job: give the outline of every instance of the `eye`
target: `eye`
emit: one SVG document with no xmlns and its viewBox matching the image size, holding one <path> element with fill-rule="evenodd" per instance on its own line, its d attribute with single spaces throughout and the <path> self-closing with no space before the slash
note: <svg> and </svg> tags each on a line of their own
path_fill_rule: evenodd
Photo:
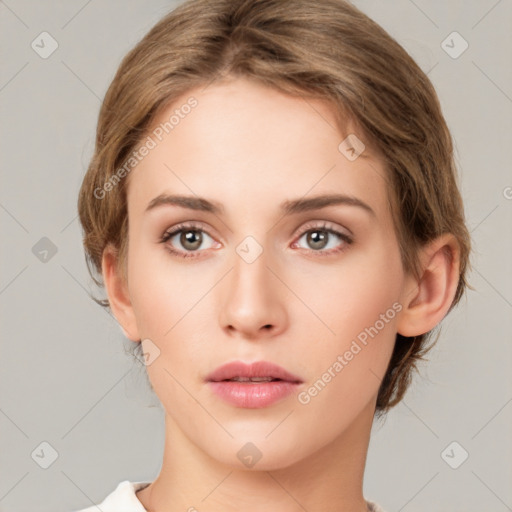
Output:
<svg viewBox="0 0 512 512">
<path fill-rule="evenodd" d="M 205 239 L 205 236 L 213 240 L 202 228 L 202 226 L 192 223 L 188 224 L 181 224 L 175 227 L 170 231 L 165 232 L 159 242 L 166 244 L 166 248 L 173 254 L 183 258 L 192 257 L 196 257 L 196 253 L 206 248 L 202 246 Z M 175 244 L 177 243 L 182 246 L 183 250 L 175 250 Z"/>
<path fill-rule="evenodd" d="M 316 253 L 319 255 L 326 256 L 346 250 L 348 246 L 353 243 L 353 238 L 324 222 L 322 225 L 307 224 L 299 238 L 292 246 L 293 248 L 300 247 L 299 241 L 304 238 L 310 248 L 301 247 L 311 253 Z M 202 247 L 206 237 L 213 241 L 213 238 L 207 234 L 201 225 L 194 223 L 184 223 L 176 226 L 162 235 L 160 242 L 164 244 L 167 250 L 173 255 L 184 258 L 193 257 L 198 257 L 202 251 L 208 248 Z M 178 243 L 182 248 L 175 249 Z M 343 243 L 336 243 L 336 238 Z"/>
<path fill-rule="evenodd" d="M 328 255 L 340 252 L 346 249 L 348 245 L 353 243 L 352 237 L 324 223 L 325 224 L 314 226 L 308 225 L 306 231 L 303 231 L 298 241 L 304 238 L 309 247 L 304 248 L 310 252 L 315 252 L 324 255 Z M 335 238 L 342 241 L 344 243 L 336 243 Z M 293 247 L 297 246 L 298 242 L 294 242 Z"/>
</svg>

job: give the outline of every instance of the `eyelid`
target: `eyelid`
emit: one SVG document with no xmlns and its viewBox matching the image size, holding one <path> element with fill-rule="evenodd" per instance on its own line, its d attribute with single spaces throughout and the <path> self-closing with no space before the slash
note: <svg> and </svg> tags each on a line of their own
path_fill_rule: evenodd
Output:
<svg viewBox="0 0 512 512">
<path fill-rule="evenodd" d="M 339 227 L 335 224 L 324 220 L 314 220 L 304 223 L 293 235 L 294 241 L 291 246 L 296 245 L 300 239 L 307 233 L 315 229 L 324 230 L 336 236 L 341 239 L 344 245 L 348 245 L 352 244 L 354 240 L 352 232 L 347 228 Z M 210 235 L 209 231 L 201 221 L 185 221 L 165 230 L 159 241 L 165 244 L 178 233 L 187 229 L 201 231 L 218 243 L 214 236 Z M 199 251 L 185 251 L 169 247 L 168 248 L 171 252 L 179 256 L 186 257 L 200 257 L 201 253 L 207 251 L 206 249 Z M 345 249 L 338 249 L 322 250 L 316 251 L 312 249 L 302 249 L 309 253 L 313 253 L 322 256 L 327 256 L 334 253 L 341 252 Z M 349 232 L 343 233 L 344 230 Z"/>
<path fill-rule="evenodd" d="M 199 221 L 185 221 L 177 224 L 165 230 L 160 239 L 161 243 L 173 237 L 178 233 L 182 231 L 189 230 L 194 230 L 203 232 L 215 241 L 217 237 L 210 234 L 210 228 L 207 228 L 204 224 Z"/>
<path fill-rule="evenodd" d="M 298 236 L 301 236 L 311 229 L 331 229 L 337 231 L 347 230 L 346 236 L 352 239 L 353 235 L 352 233 L 348 228 L 338 227 L 337 225 L 325 220 L 313 220 L 307 222 L 297 229 L 292 236 L 294 238 Z M 177 224 L 171 228 L 166 229 L 162 237 L 168 234 L 172 236 L 183 229 L 192 229 L 204 231 L 209 237 L 214 238 L 209 232 L 209 228 L 206 228 L 202 222 L 198 221 L 185 221 Z"/>
<path fill-rule="evenodd" d="M 332 230 L 344 235 L 348 238 L 353 239 L 353 235 L 351 231 L 347 228 L 342 227 L 329 221 L 321 220 L 313 220 L 305 223 L 294 233 L 293 237 L 301 236 L 307 232 L 314 229 L 319 229 Z"/>
</svg>

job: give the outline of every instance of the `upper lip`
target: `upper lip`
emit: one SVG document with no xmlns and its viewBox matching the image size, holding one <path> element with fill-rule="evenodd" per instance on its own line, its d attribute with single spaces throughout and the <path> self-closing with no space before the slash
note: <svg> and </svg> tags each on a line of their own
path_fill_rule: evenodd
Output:
<svg viewBox="0 0 512 512">
<path fill-rule="evenodd" d="M 258 361 L 251 364 L 247 364 L 240 361 L 235 361 L 220 366 L 206 377 L 206 381 L 213 381 L 217 382 L 231 379 L 237 377 L 269 377 L 286 381 L 300 383 L 304 382 L 297 376 L 292 374 L 281 367 L 273 363 L 265 361 Z"/>
</svg>

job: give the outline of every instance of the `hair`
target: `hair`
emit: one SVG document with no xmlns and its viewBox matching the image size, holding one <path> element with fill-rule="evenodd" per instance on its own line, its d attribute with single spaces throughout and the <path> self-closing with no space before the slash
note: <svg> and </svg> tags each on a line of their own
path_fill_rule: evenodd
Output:
<svg viewBox="0 0 512 512">
<path fill-rule="evenodd" d="M 377 151 L 385 165 L 389 202 L 404 271 L 420 277 L 419 249 L 442 234 L 452 233 L 460 247 L 459 280 L 450 310 L 459 302 L 468 284 L 466 277 L 470 252 L 470 236 L 465 223 L 462 198 L 458 189 L 452 138 L 442 113 L 437 94 L 427 76 L 401 46 L 384 29 L 347 1 L 338 0 L 188 0 L 163 17 L 123 59 L 106 94 L 99 113 L 94 153 L 79 192 L 78 208 L 88 269 L 94 282 L 101 287 L 102 255 L 107 246 L 114 248 L 119 266 L 125 279 L 128 240 L 127 181 L 115 174 L 141 141 L 163 110 L 193 88 L 237 77 L 248 78 L 289 95 L 324 100 L 332 104 L 342 135 L 350 120 L 367 146 Z M 402 399 L 411 381 L 412 372 L 437 340 L 426 347 L 435 330 L 413 337 L 397 336 L 389 365 L 380 385 L 375 414 L 381 416 Z M 109 308 L 108 299 L 93 298 L 99 305 Z"/>
</svg>

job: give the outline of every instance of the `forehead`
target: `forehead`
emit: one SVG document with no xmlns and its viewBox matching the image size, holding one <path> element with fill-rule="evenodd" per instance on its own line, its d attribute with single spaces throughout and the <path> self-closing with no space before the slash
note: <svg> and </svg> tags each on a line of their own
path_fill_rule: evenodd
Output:
<svg viewBox="0 0 512 512">
<path fill-rule="evenodd" d="M 247 207 L 253 197 L 260 208 L 282 202 L 283 198 L 294 198 L 308 194 L 344 193 L 359 197 L 377 210 L 386 207 L 386 175 L 380 159 L 373 153 L 367 140 L 347 121 L 348 141 L 338 128 L 333 105 L 325 101 L 293 96 L 242 78 L 192 89 L 178 98 L 161 112 L 148 132 L 154 146 L 129 175 L 128 203 L 147 203 L 158 194 L 175 192 L 205 196 Z M 362 148 L 358 141 L 366 146 L 361 154 L 353 159 Z M 354 146 L 357 153 L 346 151 Z"/>
</svg>

